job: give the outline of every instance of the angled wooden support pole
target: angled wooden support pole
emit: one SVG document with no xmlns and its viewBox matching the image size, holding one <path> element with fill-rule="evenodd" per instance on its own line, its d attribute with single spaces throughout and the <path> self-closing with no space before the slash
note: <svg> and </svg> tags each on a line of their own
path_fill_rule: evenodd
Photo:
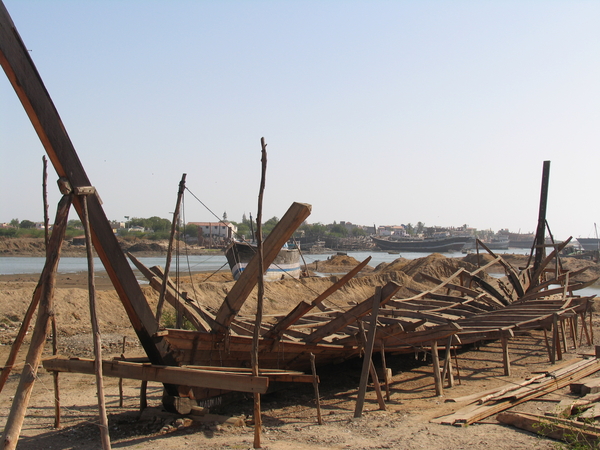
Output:
<svg viewBox="0 0 600 450">
<path fill-rule="evenodd" d="M 357 401 L 354 414 L 355 419 L 361 417 L 363 409 L 369 374 L 370 370 L 374 372 L 373 368 L 372 357 L 377 325 L 377 318 L 382 295 L 382 288 L 378 286 L 372 299 L 371 320 L 371 326 L 369 330 L 364 352 L 362 369 Z M 372 377 L 375 383 L 378 383 L 376 372 Z M 385 405 L 380 409 L 385 409 Z M 381 394 L 380 389 L 379 391 L 379 397 Z"/>
<path fill-rule="evenodd" d="M 40 282 L 41 292 L 38 315 L 18 387 L 10 411 L 0 445 L 0 450 L 12 450 L 16 447 L 37 373 L 46 339 L 50 317 L 53 313 L 53 300 L 56 275 L 71 202 L 71 195 L 62 198 L 58 206 L 55 223 L 49 243 L 46 263 L 43 270 Z"/>
</svg>

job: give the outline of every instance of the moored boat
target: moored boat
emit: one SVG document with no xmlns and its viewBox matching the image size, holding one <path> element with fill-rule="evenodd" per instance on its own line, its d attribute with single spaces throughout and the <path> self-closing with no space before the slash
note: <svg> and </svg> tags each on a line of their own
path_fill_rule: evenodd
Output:
<svg viewBox="0 0 600 450">
<path fill-rule="evenodd" d="M 425 252 L 430 253 L 456 251 L 461 251 L 465 244 L 473 238 L 466 236 L 452 236 L 441 238 L 413 238 L 389 239 L 379 238 L 372 236 L 372 239 L 379 248 L 386 251 L 411 252 Z"/>
<path fill-rule="evenodd" d="M 587 251 L 596 251 L 600 250 L 600 238 L 577 238 L 577 240 L 583 249 Z"/>
<path fill-rule="evenodd" d="M 278 255 L 273 262 L 267 269 L 264 275 L 266 281 L 270 281 L 279 280 L 287 275 L 297 278 L 301 275 L 300 258 L 300 253 L 298 248 L 294 246 L 285 246 L 280 250 Z M 225 252 L 226 257 L 230 267 L 234 279 L 237 280 L 257 251 L 256 245 L 248 242 L 238 241 L 233 241 L 228 247 Z"/>
</svg>

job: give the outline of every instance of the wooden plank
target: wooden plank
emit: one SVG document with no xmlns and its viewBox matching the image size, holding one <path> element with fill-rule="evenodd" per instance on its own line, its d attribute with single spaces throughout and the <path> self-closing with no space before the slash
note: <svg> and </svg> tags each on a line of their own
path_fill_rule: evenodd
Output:
<svg viewBox="0 0 600 450">
<path fill-rule="evenodd" d="M 500 423 L 511 425 L 543 436 L 566 441 L 570 444 L 577 442 L 590 445 L 590 442 L 597 442 L 600 438 L 600 429 L 586 424 L 586 428 L 577 427 L 574 421 L 562 420 L 555 418 L 549 419 L 542 416 L 527 413 L 507 412 L 498 414 L 497 419 Z"/>
<path fill-rule="evenodd" d="M 58 175 L 67 179 L 72 188 L 92 186 L 56 109 L 48 93 L 25 45 L 21 39 L 3 3 L 0 2 L 0 63 L 33 125 Z M 113 284 L 144 349 L 153 362 L 163 364 L 163 359 L 151 338 L 152 334 L 158 329 L 158 325 L 137 281 L 120 247 L 97 196 L 90 196 L 88 204 L 92 238 L 97 254 Z M 81 198 L 75 198 L 73 204 L 81 219 L 83 212 Z"/>
<path fill-rule="evenodd" d="M 371 297 L 360 303 L 341 315 L 337 317 L 325 325 L 320 327 L 304 339 L 307 343 L 315 344 L 320 341 L 327 335 L 334 333 L 363 316 L 367 314 L 371 311 L 374 296 Z M 390 281 L 382 289 L 381 301 L 380 306 L 385 304 L 397 293 L 401 286 L 394 282 Z"/>
<path fill-rule="evenodd" d="M 251 392 L 266 393 L 268 386 L 268 377 L 226 373 L 216 371 L 134 363 L 112 360 L 104 360 L 102 364 L 104 376 L 133 379 L 189 386 L 245 392 Z M 50 358 L 43 361 L 43 365 L 46 370 L 51 371 L 94 374 L 94 361 L 87 359 Z"/>
<path fill-rule="evenodd" d="M 255 254 L 226 297 L 219 310 L 216 316 L 216 325 L 213 329 L 214 332 L 225 332 L 234 318 L 237 314 L 257 283 L 258 279 L 260 261 Z M 264 242 L 263 266 L 268 268 L 274 260 L 283 246 L 307 217 L 311 214 L 311 206 L 307 204 L 294 202 L 266 239 Z"/>
</svg>

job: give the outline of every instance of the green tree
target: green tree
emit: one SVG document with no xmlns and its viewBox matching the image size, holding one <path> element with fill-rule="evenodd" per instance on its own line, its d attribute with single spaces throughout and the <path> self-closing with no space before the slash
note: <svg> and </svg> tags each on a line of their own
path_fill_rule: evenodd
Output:
<svg viewBox="0 0 600 450">
<path fill-rule="evenodd" d="M 19 219 L 17 218 L 10 220 L 10 226 L 17 228 L 19 227 Z"/>
<path fill-rule="evenodd" d="M 185 225 L 185 235 L 189 237 L 196 238 L 198 237 L 199 233 L 199 227 L 196 225 L 189 223 Z"/>
<path fill-rule="evenodd" d="M 366 231 L 361 228 L 357 227 L 353 227 L 351 231 L 351 234 L 353 237 L 366 236 Z"/>
<path fill-rule="evenodd" d="M 345 237 L 348 235 L 348 231 L 346 227 L 342 225 L 338 224 L 337 225 L 334 221 L 334 225 L 329 229 L 329 234 L 338 237 Z"/>
<path fill-rule="evenodd" d="M 82 222 L 79 220 L 69 220 L 67 223 L 67 228 L 83 229 Z"/>
<path fill-rule="evenodd" d="M 27 229 L 30 229 L 35 228 L 35 223 L 31 221 L 27 220 L 20 221 L 19 228 Z"/>
</svg>

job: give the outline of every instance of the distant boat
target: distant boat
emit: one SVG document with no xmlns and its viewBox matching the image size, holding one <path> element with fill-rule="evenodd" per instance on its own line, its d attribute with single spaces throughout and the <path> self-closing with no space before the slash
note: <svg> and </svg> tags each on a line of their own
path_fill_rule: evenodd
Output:
<svg viewBox="0 0 600 450">
<path fill-rule="evenodd" d="M 535 238 L 535 234 L 531 233 L 524 234 L 518 233 L 508 233 L 509 247 L 514 248 L 526 248 L 531 249 L 534 243 Z"/>
<path fill-rule="evenodd" d="M 461 251 L 465 244 L 473 238 L 467 236 L 453 236 L 438 238 L 410 238 L 392 239 L 378 238 L 372 236 L 372 240 L 380 249 L 385 251 L 433 253 L 455 251 Z"/>
<path fill-rule="evenodd" d="M 600 239 L 598 238 L 577 238 L 577 240 L 583 249 L 587 251 L 598 251 L 600 248 Z"/>
<path fill-rule="evenodd" d="M 288 275 L 297 278 L 301 276 L 300 257 L 300 253 L 298 247 L 283 247 L 272 264 L 266 270 L 264 277 L 265 281 L 273 281 L 282 279 Z M 257 252 L 257 248 L 255 244 L 241 241 L 234 241 L 226 249 L 225 254 L 233 276 L 236 281 L 245 269 L 252 258 Z"/>
</svg>

